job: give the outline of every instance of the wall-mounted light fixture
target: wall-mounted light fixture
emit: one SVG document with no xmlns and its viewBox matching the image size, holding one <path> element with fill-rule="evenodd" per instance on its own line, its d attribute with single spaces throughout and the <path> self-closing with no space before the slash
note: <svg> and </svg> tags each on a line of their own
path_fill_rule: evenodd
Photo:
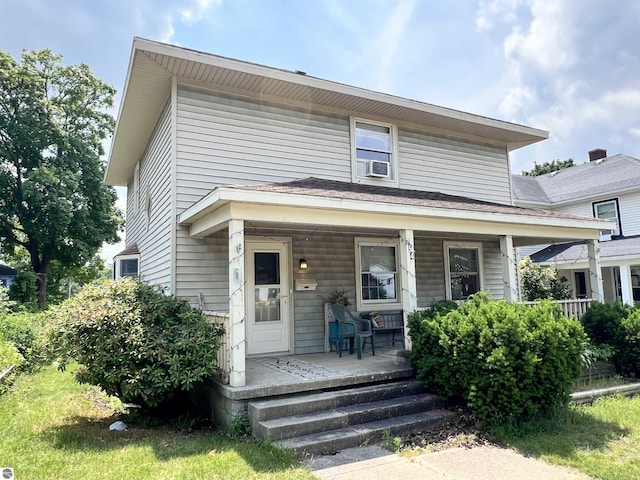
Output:
<svg viewBox="0 0 640 480">
<path fill-rule="evenodd" d="M 308 265 L 307 261 L 303 258 L 302 257 L 299 261 L 299 268 L 302 269 L 308 269 Z"/>
</svg>

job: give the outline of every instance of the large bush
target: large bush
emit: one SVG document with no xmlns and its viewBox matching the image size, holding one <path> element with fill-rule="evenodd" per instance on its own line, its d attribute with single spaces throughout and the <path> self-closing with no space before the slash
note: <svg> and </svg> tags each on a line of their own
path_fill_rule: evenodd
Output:
<svg viewBox="0 0 640 480">
<path fill-rule="evenodd" d="M 20 370 L 32 372 L 47 363 L 49 359 L 46 346 L 44 340 L 44 325 L 46 321 L 46 313 L 36 313 L 21 312 L 17 313 L 0 315 L 0 337 L 12 343 L 20 354 L 24 360 Z"/>
<path fill-rule="evenodd" d="M 127 279 L 116 282 L 112 281 L 87 286 L 76 296 L 57 307 L 48 334 L 54 353 L 59 359 L 62 369 L 71 359 L 81 365 L 75 372 L 78 382 L 99 385 L 106 393 L 117 396 L 124 402 L 130 402 L 149 407 L 156 407 L 190 390 L 212 373 L 216 365 L 216 357 L 223 332 L 220 326 L 209 323 L 200 312 L 190 307 L 186 301 L 165 295 L 159 290 L 140 281 Z"/>
<path fill-rule="evenodd" d="M 562 316 L 558 308 L 546 301 L 534 307 L 503 301 L 492 301 L 483 293 L 474 296 L 458 308 L 446 314 L 422 320 L 418 337 L 414 339 L 414 350 L 422 353 L 415 358 L 418 376 L 428 388 L 445 397 L 463 399 L 480 420 L 490 423 L 530 415 L 567 401 L 573 381 L 581 372 L 581 353 L 586 336 L 579 323 Z"/>
<path fill-rule="evenodd" d="M 582 321 L 585 331 L 593 343 L 597 345 L 607 345 L 613 347 L 614 353 L 613 359 L 618 373 L 627 376 L 640 377 L 640 309 L 625 305 L 619 302 L 612 304 L 595 302 L 591 305 L 583 317 Z"/>
</svg>

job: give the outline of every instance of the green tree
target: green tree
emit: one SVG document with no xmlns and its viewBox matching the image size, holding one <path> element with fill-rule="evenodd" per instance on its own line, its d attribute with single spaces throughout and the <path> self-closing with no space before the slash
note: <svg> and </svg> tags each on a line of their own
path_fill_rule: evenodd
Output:
<svg viewBox="0 0 640 480">
<path fill-rule="evenodd" d="M 46 306 L 48 277 L 54 261 L 67 268 L 81 266 L 90 261 L 103 243 L 118 241 L 117 232 L 123 222 L 121 212 L 115 207 L 116 193 L 113 189 L 102 184 L 104 165 L 100 158 L 104 153 L 102 142 L 112 133 L 114 118 L 105 111 L 113 106 L 114 88 L 96 77 L 86 64 L 68 66 L 62 65 L 62 57 L 47 50 L 23 52 L 20 63 L 4 52 L 0 52 L 0 200 L 0 240 L 8 254 L 20 245 L 28 252 L 32 271 L 36 274 L 37 299 L 40 309 Z"/>
<path fill-rule="evenodd" d="M 545 267 L 532 262 L 529 257 L 526 257 L 519 262 L 520 274 L 522 293 L 525 300 L 530 301 L 545 299 L 563 300 L 571 298 L 572 294 L 571 287 L 565 278 L 559 278 L 557 269 L 553 267 Z"/>
<path fill-rule="evenodd" d="M 521 175 L 528 176 L 537 176 L 549 173 L 563 169 L 575 166 L 576 165 L 573 159 L 569 158 L 569 159 L 563 161 L 556 159 L 550 162 L 546 162 L 539 165 L 534 161 L 534 168 L 529 171 L 523 171 Z"/>
</svg>

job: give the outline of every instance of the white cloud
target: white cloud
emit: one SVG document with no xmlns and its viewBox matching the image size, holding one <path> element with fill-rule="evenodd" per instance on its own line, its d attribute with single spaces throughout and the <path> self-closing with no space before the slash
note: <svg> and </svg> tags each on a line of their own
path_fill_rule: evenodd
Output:
<svg viewBox="0 0 640 480">
<path fill-rule="evenodd" d="M 180 16 L 182 21 L 188 24 L 193 24 L 202 20 L 206 15 L 212 5 L 216 5 L 218 6 L 222 4 L 222 0 L 193 0 L 189 5 L 181 9 Z"/>
<path fill-rule="evenodd" d="M 476 12 L 476 27 L 478 31 L 490 30 L 494 27 L 496 23 L 513 23 L 516 19 L 516 10 L 518 6 L 523 3 L 522 0 L 480 0 L 478 8 Z"/>
</svg>

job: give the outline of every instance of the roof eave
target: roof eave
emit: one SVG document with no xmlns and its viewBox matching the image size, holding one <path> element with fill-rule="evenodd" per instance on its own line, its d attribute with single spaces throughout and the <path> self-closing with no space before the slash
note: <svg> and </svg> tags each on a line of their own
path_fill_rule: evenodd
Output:
<svg viewBox="0 0 640 480">
<path fill-rule="evenodd" d="M 396 114 L 391 120 L 402 121 L 403 114 L 416 113 L 423 114 L 431 120 L 434 128 L 443 128 L 453 133 L 473 135 L 502 144 L 510 151 L 549 138 L 546 131 L 421 102 L 313 77 L 289 71 L 254 64 L 139 38 L 134 38 L 131 56 L 104 182 L 110 185 L 125 185 L 136 163 L 142 154 L 155 126 L 155 122 L 168 94 L 172 76 L 182 78 L 185 69 L 163 67 L 158 60 L 169 58 L 236 72 L 260 78 L 267 78 L 281 81 L 290 88 L 283 90 L 283 99 L 287 99 L 293 89 L 302 86 L 317 92 L 329 91 L 348 97 L 369 101 L 371 112 L 354 112 L 374 115 L 375 108 L 393 107 Z M 214 90 L 217 85 L 209 84 Z M 144 88 L 152 84 L 154 88 Z M 170 62 L 174 65 L 180 62 Z"/>
</svg>

